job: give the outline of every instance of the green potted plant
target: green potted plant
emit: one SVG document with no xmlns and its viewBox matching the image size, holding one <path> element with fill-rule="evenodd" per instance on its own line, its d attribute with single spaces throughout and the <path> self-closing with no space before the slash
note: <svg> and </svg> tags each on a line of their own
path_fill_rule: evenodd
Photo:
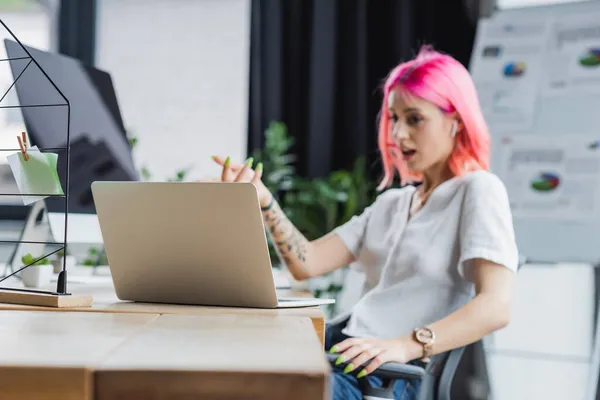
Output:
<svg viewBox="0 0 600 400">
<path fill-rule="evenodd" d="M 90 247 L 87 253 L 87 257 L 82 261 L 82 265 L 92 267 L 94 275 L 96 272 L 96 268 L 100 266 L 104 266 L 108 265 L 108 261 L 104 249 L 95 247 Z"/>
<path fill-rule="evenodd" d="M 55 253 L 52 261 L 51 262 L 53 266 L 53 273 L 59 273 L 63 268 L 63 263 L 67 262 L 66 263 L 66 268 L 71 269 L 76 266 L 76 258 L 68 253 L 65 256 L 65 250 L 66 249 L 62 248 Z"/>
<path fill-rule="evenodd" d="M 32 254 L 28 253 L 21 257 L 22 266 L 28 265 L 30 266 L 19 272 L 19 275 L 26 287 L 41 287 L 50 283 L 53 271 L 53 267 L 49 259 L 45 256 L 35 258 Z"/>
</svg>

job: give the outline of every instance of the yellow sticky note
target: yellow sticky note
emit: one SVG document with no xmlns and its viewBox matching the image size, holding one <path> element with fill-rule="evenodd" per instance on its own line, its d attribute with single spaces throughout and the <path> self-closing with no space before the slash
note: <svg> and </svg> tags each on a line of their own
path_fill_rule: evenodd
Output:
<svg viewBox="0 0 600 400">
<path fill-rule="evenodd" d="M 21 152 L 17 152 L 7 158 L 20 193 L 30 195 L 38 195 L 36 196 L 27 196 L 23 197 L 24 204 L 27 205 L 51 195 L 64 195 L 57 171 L 57 163 L 58 155 L 54 153 L 43 153 L 35 146 L 27 150 L 28 158 L 26 162 Z"/>
</svg>

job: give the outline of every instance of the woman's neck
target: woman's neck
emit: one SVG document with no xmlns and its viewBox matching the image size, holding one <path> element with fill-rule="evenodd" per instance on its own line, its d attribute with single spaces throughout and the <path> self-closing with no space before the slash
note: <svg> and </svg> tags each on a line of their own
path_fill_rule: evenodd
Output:
<svg viewBox="0 0 600 400">
<path fill-rule="evenodd" d="M 451 171 L 446 164 L 442 167 L 433 167 L 429 170 L 424 172 L 423 177 L 423 181 L 421 187 L 421 197 L 423 204 L 425 202 L 434 189 L 444 182 L 454 177 Z"/>
</svg>

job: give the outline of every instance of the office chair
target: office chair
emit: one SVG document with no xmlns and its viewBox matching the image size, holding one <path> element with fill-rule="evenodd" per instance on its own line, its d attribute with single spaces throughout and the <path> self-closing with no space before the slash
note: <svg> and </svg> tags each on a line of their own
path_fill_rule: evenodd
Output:
<svg viewBox="0 0 600 400">
<path fill-rule="evenodd" d="M 431 361 L 427 364 L 425 368 L 411 364 L 393 363 L 385 363 L 369 375 L 379 377 L 384 381 L 382 387 L 372 387 L 366 381 L 362 381 L 361 389 L 364 400 L 374 400 L 393 399 L 394 384 L 398 379 L 415 380 L 420 381 L 420 386 L 418 394 L 418 400 L 451 400 L 451 386 L 457 369 L 465 349 L 463 346 L 445 353 L 438 354 L 431 357 Z M 328 361 L 333 365 L 340 354 L 327 354 Z M 347 363 L 340 365 L 344 368 Z"/>
</svg>

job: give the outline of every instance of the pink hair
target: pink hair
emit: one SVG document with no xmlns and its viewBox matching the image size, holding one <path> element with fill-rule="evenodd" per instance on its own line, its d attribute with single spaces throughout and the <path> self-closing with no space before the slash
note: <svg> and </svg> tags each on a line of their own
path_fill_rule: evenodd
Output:
<svg viewBox="0 0 600 400">
<path fill-rule="evenodd" d="M 378 140 L 384 169 L 384 177 L 378 188 L 380 190 L 392 184 L 395 170 L 398 172 L 402 185 L 423 179 L 421 174 L 409 170 L 402 156 L 391 142 L 388 112 L 388 97 L 391 90 L 400 86 L 406 95 L 418 97 L 438 106 L 441 110 L 447 113 L 457 112 L 465 128 L 456 134 L 456 145 L 448 161 L 450 169 L 454 175 L 459 176 L 470 170 L 489 169 L 489 152 L 490 142 L 488 128 L 483 116 L 474 84 L 468 70 L 454 58 L 434 51 L 430 46 L 423 46 L 415 59 L 396 66 L 390 73 L 385 81 L 383 101 L 380 116 Z"/>
</svg>

